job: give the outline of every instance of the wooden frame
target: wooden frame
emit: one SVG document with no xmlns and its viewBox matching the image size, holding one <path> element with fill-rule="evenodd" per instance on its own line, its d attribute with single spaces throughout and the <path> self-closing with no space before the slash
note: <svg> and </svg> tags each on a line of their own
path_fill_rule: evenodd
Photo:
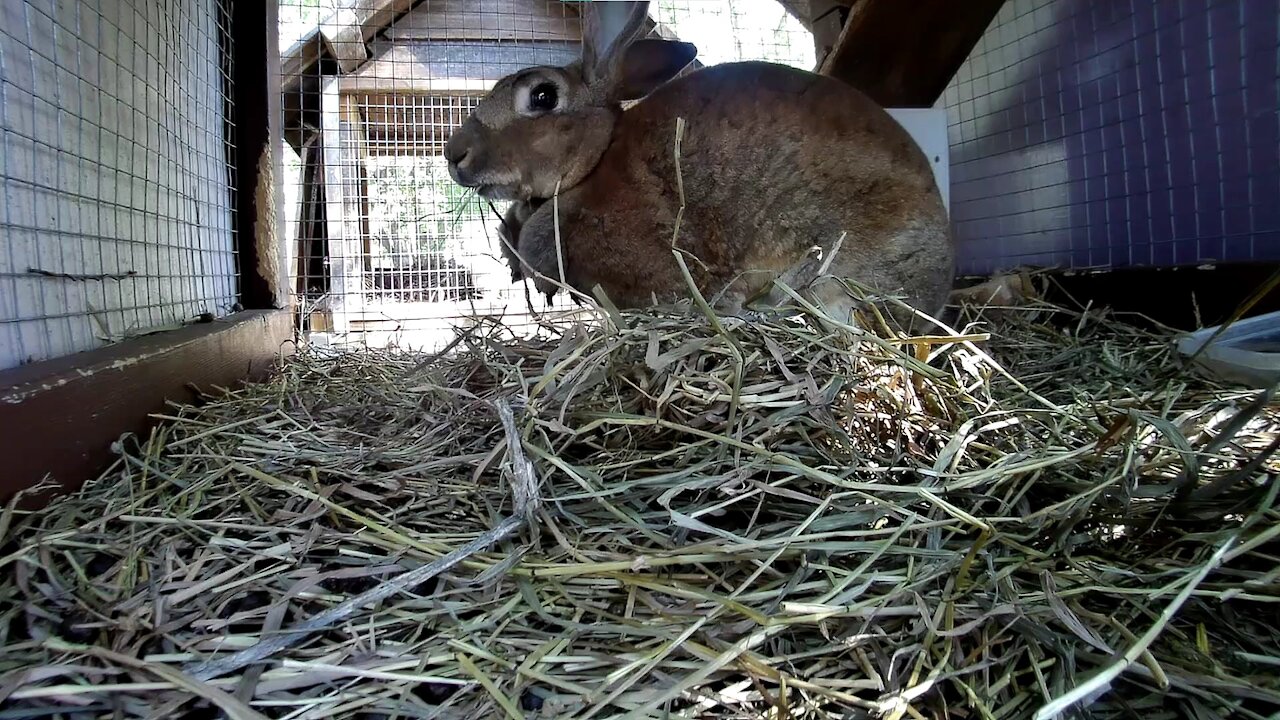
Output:
<svg viewBox="0 0 1280 720">
<path fill-rule="evenodd" d="M 279 143 L 282 133 L 280 62 L 278 43 L 278 0 L 251 3 L 234 1 L 231 32 L 234 74 L 228 93 L 234 100 L 231 129 L 235 130 L 230 153 L 235 169 L 233 231 L 237 238 L 240 260 L 241 304 L 248 309 L 271 309 L 283 307 L 288 296 L 287 246 L 279 240 L 284 236 L 283 216 L 273 211 L 283 194 L 282 153 Z M 272 207 L 259 209 L 258 204 L 265 199 L 260 183 L 268 184 Z M 257 222 L 260 213 L 273 212 L 275 220 L 265 227 Z M 263 178 L 261 162 L 264 153 L 268 154 L 270 174 Z M 276 253 L 274 262 L 261 257 L 263 253 Z"/>
<path fill-rule="evenodd" d="M 115 457 L 111 446 L 125 433 L 144 434 L 167 402 L 194 400 L 193 388 L 209 391 L 262 377 L 282 354 L 292 351 L 293 313 L 287 309 L 287 249 L 282 242 L 283 220 L 274 210 L 282 193 L 280 168 L 281 105 L 277 18 L 278 0 L 234 3 L 228 32 L 234 70 L 229 89 L 232 102 L 228 120 L 228 158 L 236 169 L 231 188 L 234 212 L 233 233 L 239 258 L 240 304 L 246 309 L 223 318 L 126 341 L 96 350 L 0 371 L 0 432 L 8 465 L 0 476 L 0 503 L 46 480 L 56 484 L 56 489 L 26 496 L 22 506 L 35 507 L 59 493 L 73 491 L 105 470 Z M 264 262 L 263 253 L 278 252 L 277 262 Z M 259 199 L 265 202 L 263 222 L 259 224 Z"/>
<path fill-rule="evenodd" d="M 346 321 L 347 314 L 360 312 L 363 304 L 363 281 L 364 243 L 367 233 L 362 221 L 366 215 L 361 206 L 368 194 L 363 189 L 362 168 L 358 167 L 360 120 L 350 97 L 344 97 L 339 90 L 340 79 L 335 76 L 324 78 L 322 85 L 321 141 L 323 154 L 326 230 L 329 252 L 329 306 L 334 332 L 343 335 L 350 330 Z M 355 161 L 343 157 L 344 151 L 355 153 Z"/>
<path fill-rule="evenodd" d="M 168 401 L 194 401 L 198 396 L 194 389 L 209 391 L 265 376 L 292 337 L 292 315 L 285 311 L 244 311 L 231 317 L 6 371 L 0 379 L 0 432 L 9 448 L 5 472 L 0 474 L 0 500 L 7 501 L 17 492 L 34 486 L 46 478 L 57 485 L 56 489 L 24 498 L 27 508 L 46 501 L 55 494 L 73 491 L 103 471 L 115 457 L 110 446 L 128 432 L 144 437 L 152 422 L 150 414 L 163 411 Z"/>
</svg>

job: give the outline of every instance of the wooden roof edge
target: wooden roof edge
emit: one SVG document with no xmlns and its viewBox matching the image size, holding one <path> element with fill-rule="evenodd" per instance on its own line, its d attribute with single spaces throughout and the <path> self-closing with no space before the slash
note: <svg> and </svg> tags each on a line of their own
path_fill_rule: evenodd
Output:
<svg viewBox="0 0 1280 720">
<path fill-rule="evenodd" d="M 301 76 L 305 74 L 319 62 L 326 57 L 332 57 L 332 48 L 329 40 L 318 27 L 307 33 L 301 38 L 281 53 L 281 62 L 280 66 L 283 85 L 287 86 Z"/>
<path fill-rule="evenodd" d="M 950 82 L 1007 0 L 969 0 L 962 4 L 949 0 L 919 0 L 909 5 L 897 0 L 860 0 L 853 7 L 831 51 L 820 62 L 818 72 L 848 82 L 885 107 L 933 107 Z"/>
<path fill-rule="evenodd" d="M 347 74 L 357 69 L 370 59 L 366 45 L 369 39 L 393 24 L 395 20 L 411 11 L 424 0 L 361 0 L 357 7 L 341 7 L 327 15 L 315 27 L 287 49 L 281 52 L 281 66 L 286 82 L 308 73 L 325 57 L 336 59 L 340 73 Z"/>
</svg>

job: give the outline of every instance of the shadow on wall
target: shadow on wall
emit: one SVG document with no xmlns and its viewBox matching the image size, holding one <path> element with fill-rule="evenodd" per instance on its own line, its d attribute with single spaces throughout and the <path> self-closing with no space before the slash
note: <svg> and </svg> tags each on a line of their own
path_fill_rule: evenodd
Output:
<svg viewBox="0 0 1280 720">
<path fill-rule="evenodd" d="M 1056 265 L 1076 268 L 1186 265 L 1222 261 L 1280 260 L 1280 124 L 1277 101 L 1280 0 L 1207 3 L 1125 0 L 1010 0 L 946 92 L 952 154 L 952 202 L 962 274 L 984 274 L 1019 265 Z"/>
</svg>

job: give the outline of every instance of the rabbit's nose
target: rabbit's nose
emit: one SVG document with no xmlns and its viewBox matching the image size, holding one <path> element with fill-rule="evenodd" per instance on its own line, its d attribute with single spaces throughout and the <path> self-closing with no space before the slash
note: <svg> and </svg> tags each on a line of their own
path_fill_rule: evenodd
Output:
<svg viewBox="0 0 1280 720">
<path fill-rule="evenodd" d="M 444 154 L 446 161 L 454 165 L 459 165 L 464 162 L 470 153 L 469 148 L 463 147 L 456 147 L 452 145 L 447 145 Z"/>
<path fill-rule="evenodd" d="M 444 156 L 446 161 L 454 165 L 461 165 L 467 158 L 471 152 L 469 144 L 461 137 L 459 133 L 455 133 L 446 144 L 444 151 Z"/>
</svg>

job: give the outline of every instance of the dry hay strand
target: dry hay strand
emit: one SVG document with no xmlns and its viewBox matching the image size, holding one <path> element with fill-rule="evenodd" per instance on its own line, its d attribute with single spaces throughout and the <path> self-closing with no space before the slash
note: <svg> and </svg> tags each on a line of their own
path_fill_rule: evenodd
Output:
<svg viewBox="0 0 1280 720">
<path fill-rule="evenodd" d="M 809 318 L 734 325 L 675 310 L 627 313 L 544 340 L 512 340 L 493 327 L 472 329 L 442 358 L 373 350 L 330 355 L 308 350 L 283 365 L 273 380 L 173 409 L 148 437 L 123 440 L 119 461 L 104 477 L 38 513 L 5 512 L 0 599 L 0 718 L 268 717 L 295 718 L 763 718 L 938 717 L 1017 718 L 1086 708 L 1089 717 L 1268 717 L 1280 710 L 1280 638 L 1274 622 L 1280 593 L 1276 461 L 1280 411 L 1270 394 L 1226 387 L 1184 371 L 1167 334 L 1109 317 L 1039 305 L 1003 311 L 995 322 L 971 313 L 973 335 L 904 339 L 834 330 Z M 275 639 L 346 602 L 353 614 L 253 663 L 224 673 L 206 664 Z M 469 542 L 482 549 L 425 581 L 365 606 L 360 597 L 408 571 L 423 571 Z M 531 460 L 537 500 L 518 509 L 510 481 L 520 454 Z M 496 541 L 488 533 L 504 522 L 517 530 Z M 497 409 L 515 408 L 505 431 Z"/>
</svg>

